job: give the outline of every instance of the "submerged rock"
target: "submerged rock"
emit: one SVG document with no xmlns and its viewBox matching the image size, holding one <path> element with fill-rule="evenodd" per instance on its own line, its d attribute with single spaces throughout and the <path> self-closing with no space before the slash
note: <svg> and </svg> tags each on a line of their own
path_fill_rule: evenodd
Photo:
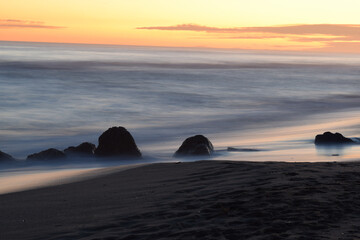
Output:
<svg viewBox="0 0 360 240">
<path fill-rule="evenodd" d="M 227 151 L 232 152 L 257 152 L 262 150 L 257 149 L 243 148 L 239 148 L 229 147 L 228 146 Z"/>
<path fill-rule="evenodd" d="M 179 149 L 175 152 L 174 157 L 195 156 L 211 156 L 214 151 L 213 145 L 212 144 L 205 136 L 201 135 L 197 135 L 188 138 L 183 142 Z"/>
<path fill-rule="evenodd" d="M 96 148 L 97 147 L 93 144 L 88 142 L 84 142 L 77 146 L 76 147 L 72 146 L 69 147 L 64 150 L 64 152 L 66 155 L 79 156 L 93 156 Z"/>
<path fill-rule="evenodd" d="M 315 138 L 315 144 L 339 144 L 350 143 L 354 143 L 354 141 L 352 139 L 344 137 L 342 134 L 338 133 L 325 132 L 325 133 L 317 135 Z"/>
<path fill-rule="evenodd" d="M 101 157 L 122 157 L 141 158 L 141 153 L 136 144 L 131 134 L 123 127 L 112 127 L 103 133 L 99 138 L 99 142 L 98 146 L 95 151 L 95 155 Z"/>
<path fill-rule="evenodd" d="M 65 153 L 59 150 L 52 148 L 46 150 L 44 151 L 40 151 L 42 152 L 32 154 L 27 157 L 27 160 L 57 160 L 66 158 L 66 157 Z"/>
<path fill-rule="evenodd" d="M 11 161 L 15 160 L 12 156 L 1 151 L 0 152 L 0 162 Z"/>
</svg>

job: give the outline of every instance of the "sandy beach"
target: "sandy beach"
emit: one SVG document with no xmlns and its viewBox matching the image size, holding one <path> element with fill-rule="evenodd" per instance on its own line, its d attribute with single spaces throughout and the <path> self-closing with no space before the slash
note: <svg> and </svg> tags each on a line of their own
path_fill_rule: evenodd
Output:
<svg viewBox="0 0 360 240">
<path fill-rule="evenodd" d="M 200 161 L 185 163 L 163 163 L 151 164 L 118 172 L 113 172 L 77 182 L 14 193 L 0 195 L 0 239 L 225 239 L 360 239 L 360 207 L 360 163 L 355 162 L 337 163 L 304 163 Z"/>
</svg>

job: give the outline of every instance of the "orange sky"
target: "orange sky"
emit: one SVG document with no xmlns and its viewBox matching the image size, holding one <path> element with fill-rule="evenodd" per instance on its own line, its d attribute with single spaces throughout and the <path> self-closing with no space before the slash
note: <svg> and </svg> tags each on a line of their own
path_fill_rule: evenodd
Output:
<svg viewBox="0 0 360 240">
<path fill-rule="evenodd" d="M 11 41 L 26 41 L 80 43 L 135 45 L 192 47 L 238 48 L 247 49 L 292 50 L 301 50 L 340 52 L 360 52 L 360 1 L 356 0 L 329 1 L 317 0 L 290 1 L 286 0 L 254 0 L 250 1 L 230 0 L 184 0 L 180 1 L 170 0 L 53 0 L 14 0 L 14 1 L 0 1 L 0 40 Z"/>
</svg>

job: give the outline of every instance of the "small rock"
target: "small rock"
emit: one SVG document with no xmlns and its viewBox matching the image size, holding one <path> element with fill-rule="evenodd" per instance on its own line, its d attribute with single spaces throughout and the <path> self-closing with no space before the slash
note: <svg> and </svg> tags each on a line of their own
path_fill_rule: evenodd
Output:
<svg viewBox="0 0 360 240">
<path fill-rule="evenodd" d="M 255 152 L 262 151 L 258 149 L 242 148 L 237 148 L 229 147 L 228 146 L 227 151 L 232 152 Z"/>
<path fill-rule="evenodd" d="M 344 137 L 342 134 L 338 133 L 325 132 L 325 133 L 317 135 L 315 138 L 315 144 L 339 144 L 350 143 L 354 143 L 354 141 L 352 139 Z"/>
<path fill-rule="evenodd" d="M 79 156 L 93 156 L 96 148 L 97 147 L 93 144 L 88 142 L 84 142 L 77 146 L 76 147 L 72 146 L 69 147 L 64 150 L 64 152 L 66 155 Z"/>
<path fill-rule="evenodd" d="M 50 148 L 50 149 L 29 155 L 27 158 L 27 160 L 57 160 L 61 159 L 66 158 L 66 157 L 65 153 L 59 150 L 52 148 Z"/>
<path fill-rule="evenodd" d="M 179 149 L 175 152 L 174 157 L 195 156 L 211 156 L 214 151 L 213 145 L 212 144 L 205 136 L 201 135 L 197 135 L 188 138 L 183 142 Z"/>
<path fill-rule="evenodd" d="M 8 154 L 4 153 L 5 152 L 0 151 L 0 162 L 11 161 L 15 160 L 13 157 Z"/>
</svg>

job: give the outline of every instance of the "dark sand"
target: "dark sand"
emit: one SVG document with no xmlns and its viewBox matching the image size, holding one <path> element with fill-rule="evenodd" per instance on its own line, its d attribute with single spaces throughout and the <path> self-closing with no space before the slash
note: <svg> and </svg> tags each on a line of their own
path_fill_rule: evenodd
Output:
<svg viewBox="0 0 360 240">
<path fill-rule="evenodd" d="M 214 161 L 201 161 L 189 163 L 180 163 L 152 164 L 83 181 L 22 192 L 0 195 L 0 240 L 16 239 L 184 239 L 360 239 L 360 163 L 261 163 Z"/>
</svg>

